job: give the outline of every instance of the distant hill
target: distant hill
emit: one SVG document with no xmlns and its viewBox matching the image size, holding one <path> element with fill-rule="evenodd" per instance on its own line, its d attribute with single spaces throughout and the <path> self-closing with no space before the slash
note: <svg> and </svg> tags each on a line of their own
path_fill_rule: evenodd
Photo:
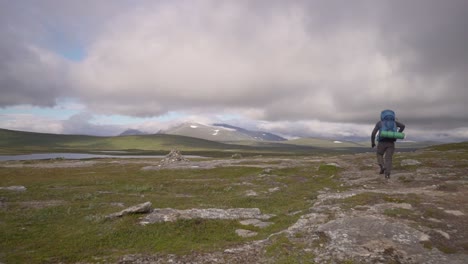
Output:
<svg viewBox="0 0 468 264">
<path fill-rule="evenodd" d="M 302 146 L 290 145 L 277 142 L 257 141 L 249 140 L 247 144 L 243 144 L 231 142 L 229 144 L 197 138 L 177 135 L 161 134 L 122 136 L 105 137 L 81 135 L 71 135 L 38 133 L 0 129 L 0 155 L 8 155 L 38 153 L 68 153 L 72 152 L 77 153 L 100 153 L 104 151 L 124 151 L 128 154 L 166 154 L 173 149 L 177 149 L 181 151 L 185 154 L 208 156 L 218 156 L 229 157 L 236 153 L 241 153 L 244 155 L 298 155 L 302 154 L 307 155 L 319 153 L 328 153 L 329 150 L 318 148 L 311 146 Z M 226 130 L 231 131 L 226 128 L 220 128 L 218 132 Z M 198 127 L 190 127 L 190 129 L 197 129 Z"/>
<path fill-rule="evenodd" d="M 119 136 L 123 136 L 140 135 L 147 135 L 148 133 L 140 131 L 141 130 L 133 129 L 128 129 L 126 130 L 120 134 L 119 135 Z"/>
<path fill-rule="evenodd" d="M 38 133 L 0 129 L 0 154 L 29 153 L 64 152 L 91 152 L 113 150 L 131 150 L 152 151 L 164 153 L 174 148 L 184 151 L 237 151 L 239 146 L 224 144 L 223 143 L 188 137 L 173 135 L 156 134 L 152 135 L 120 136 L 106 137 L 75 135 L 69 135 Z M 247 147 L 240 146 L 243 150 Z"/>
<path fill-rule="evenodd" d="M 160 133 L 193 137 L 200 138 L 213 141 L 224 142 L 247 141 L 285 141 L 286 139 L 276 135 L 270 133 L 258 131 L 252 131 L 238 127 L 233 126 L 225 124 L 221 124 L 207 125 L 196 123 L 184 123 L 171 128 L 160 132 Z"/>
<path fill-rule="evenodd" d="M 255 140 L 268 141 L 285 141 L 288 140 L 282 137 L 268 132 L 258 131 L 253 131 L 234 126 L 226 124 L 213 124 L 214 126 L 227 128 L 229 129 L 233 129 L 238 132 L 249 136 Z"/>
<path fill-rule="evenodd" d="M 229 157 L 234 153 L 241 153 L 245 155 L 312 155 L 321 153 L 340 152 L 364 152 L 371 151 L 370 142 L 361 143 L 332 140 L 307 138 L 284 141 L 272 141 L 252 140 L 252 137 L 238 132 L 235 129 L 217 126 L 205 126 L 193 123 L 188 126 L 178 126 L 179 132 L 190 129 L 194 136 L 197 132 L 201 134 L 212 133 L 211 136 L 222 136 L 231 140 L 236 137 L 241 138 L 246 138 L 246 140 L 230 142 L 222 142 L 207 140 L 199 138 L 176 135 L 162 134 L 122 136 L 105 137 L 78 135 L 69 135 L 38 133 L 0 129 L 0 155 L 10 155 L 17 154 L 61 152 L 92 153 L 107 151 L 124 151 L 135 154 L 143 153 L 166 154 L 173 148 L 196 155 L 217 156 Z M 397 148 L 406 149 L 416 149 L 427 147 L 429 143 L 399 142 Z M 466 142 L 462 144 L 455 144 L 456 147 L 466 147 Z M 451 144 L 448 148 L 454 148 Z"/>
</svg>

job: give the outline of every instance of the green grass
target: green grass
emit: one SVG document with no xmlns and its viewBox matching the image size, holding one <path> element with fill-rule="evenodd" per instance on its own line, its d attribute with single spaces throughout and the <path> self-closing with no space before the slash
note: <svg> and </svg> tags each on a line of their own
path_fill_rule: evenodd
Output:
<svg viewBox="0 0 468 264">
<path fill-rule="evenodd" d="M 444 151 L 461 151 L 468 152 L 468 141 L 464 141 L 466 142 L 457 143 L 443 144 L 435 146 L 430 147 L 428 148 L 429 150 Z"/>
<path fill-rule="evenodd" d="M 94 258 L 105 259 L 110 262 L 125 254 L 186 253 L 193 251 L 211 251 L 255 239 L 261 239 L 286 228 L 300 217 L 289 213 L 307 209 L 322 188 L 339 189 L 337 181 L 338 173 L 334 168 L 313 165 L 286 169 L 272 169 L 268 175 L 263 174 L 263 168 L 241 167 L 218 168 L 207 170 L 171 170 L 141 171 L 142 164 L 116 164 L 103 162 L 90 167 L 74 168 L 0 168 L 0 186 L 24 185 L 28 190 L 23 192 L 0 191 L 0 197 L 3 205 L 0 209 L 0 261 L 7 263 L 15 262 L 26 263 L 55 262 L 95 262 Z M 238 221 L 206 220 L 190 220 L 140 226 L 137 214 L 110 221 L 104 219 L 107 215 L 146 201 L 152 202 L 154 208 L 173 208 L 178 209 L 201 208 L 259 208 L 263 213 L 277 215 L 269 220 L 275 223 L 265 229 L 241 226 Z M 259 233 L 255 238 L 239 238 L 234 231 L 239 228 L 250 229 Z M 259 196 L 249 197 L 244 194 L 250 190 L 257 192 Z M 34 207 L 28 204 L 32 201 L 42 202 L 44 206 Z M 269 193 L 268 188 L 279 187 L 280 191 Z M 46 204 L 51 201 L 60 201 L 51 205 Z M 118 202 L 126 207 L 117 207 Z"/>
<path fill-rule="evenodd" d="M 216 142 L 200 139 L 180 136 L 157 134 L 153 135 L 133 136 L 109 137 L 84 136 L 80 135 L 67 135 L 49 134 L 15 131 L 0 129 L 0 149 L 2 153 L 10 153 L 35 152 L 39 151 L 48 152 L 73 151 L 79 152 L 84 151 L 115 150 L 167 151 L 173 148 L 179 148 L 182 150 L 193 150 L 191 151 L 238 149 L 235 145 L 228 145 Z"/>
</svg>

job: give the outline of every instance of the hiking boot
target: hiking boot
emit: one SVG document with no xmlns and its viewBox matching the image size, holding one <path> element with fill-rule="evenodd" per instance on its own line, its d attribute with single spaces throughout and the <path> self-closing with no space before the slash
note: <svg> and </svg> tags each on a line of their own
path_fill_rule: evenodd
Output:
<svg viewBox="0 0 468 264">
<path fill-rule="evenodd" d="M 380 166 L 380 170 L 379 174 L 384 174 L 385 170 L 385 169 L 382 165 L 378 165 Z"/>
<path fill-rule="evenodd" d="M 386 179 L 390 179 L 390 173 L 385 173 L 385 177 Z"/>
</svg>

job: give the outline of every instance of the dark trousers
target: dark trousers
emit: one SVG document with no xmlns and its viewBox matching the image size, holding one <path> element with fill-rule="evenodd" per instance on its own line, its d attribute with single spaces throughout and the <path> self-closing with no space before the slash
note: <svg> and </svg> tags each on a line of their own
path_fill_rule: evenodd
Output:
<svg viewBox="0 0 468 264">
<path fill-rule="evenodd" d="M 395 149 L 395 142 L 378 142 L 377 149 L 377 159 L 378 163 L 381 167 L 385 168 L 385 173 L 386 175 L 390 175 L 392 168 L 392 160 Z"/>
</svg>

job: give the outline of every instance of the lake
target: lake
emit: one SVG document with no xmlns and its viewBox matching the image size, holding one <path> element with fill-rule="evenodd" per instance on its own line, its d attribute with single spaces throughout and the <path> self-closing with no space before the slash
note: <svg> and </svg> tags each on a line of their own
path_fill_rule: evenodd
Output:
<svg viewBox="0 0 468 264">
<path fill-rule="evenodd" d="M 32 160 L 55 159 L 60 158 L 73 160 L 76 159 L 81 159 L 104 158 L 164 158 L 166 155 L 119 155 L 97 154 L 73 153 L 34 153 L 36 154 L 16 155 L 0 155 L 0 161 L 11 161 Z M 188 155 L 183 157 L 192 158 L 203 158 L 200 156 Z"/>
</svg>

